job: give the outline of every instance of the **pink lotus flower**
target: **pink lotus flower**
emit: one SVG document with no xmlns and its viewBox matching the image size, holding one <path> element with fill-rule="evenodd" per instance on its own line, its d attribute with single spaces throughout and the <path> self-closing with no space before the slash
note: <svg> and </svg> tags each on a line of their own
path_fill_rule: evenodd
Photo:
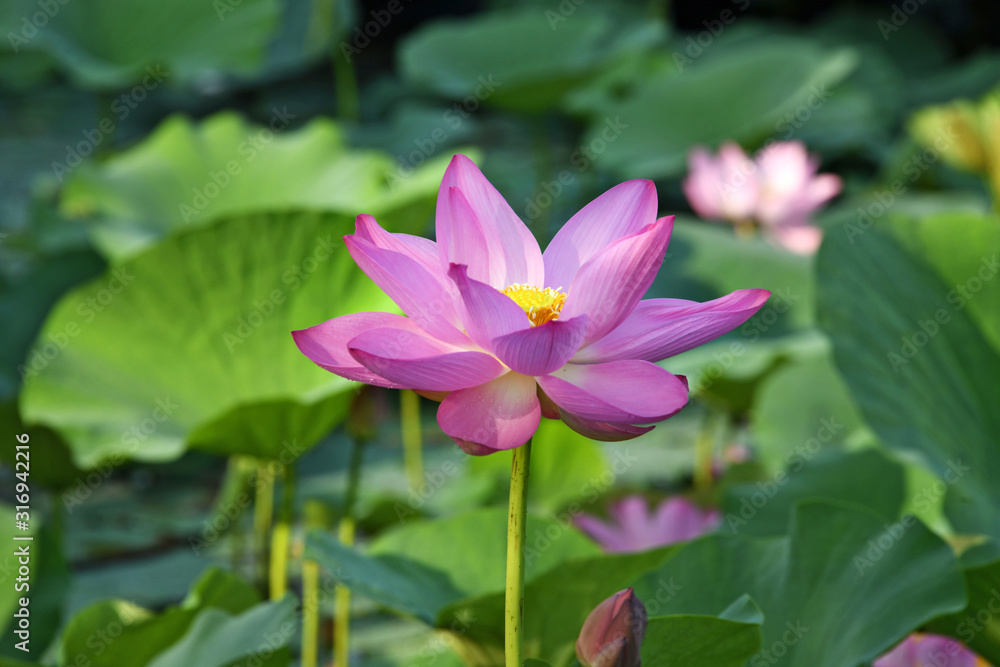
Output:
<svg viewBox="0 0 1000 667">
<path fill-rule="evenodd" d="M 809 156 L 802 142 L 777 142 L 762 150 L 754 162 L 737 145 L 731 142 L 723 145 L 715 159 L 703 148 L 694 148 L 689 157 L 689 174 L 683 185 L 689 204 L 703 218 L 728 220 L 738 225 L 759 224 L 764 234 L 777 244 L 799 254 L 811 254 L 819 247 L 822 231 L 810 223 L 810 214 L 838 193 L 842 186 L 840 178 L 832 174 L 817 174 L 819 160 Z"/>
<path fill-rule="evenodd" d="M 955 639 L 937 635 L 915 633 L 911 635 L 888 653 L 874 661 L 873 667 L 990 667 L 988 663 Z"/>
<path fill-rule="evenodd" d="M 436 243 L 422 238 L 385 232 L 370 215 L 358 216 L 356 233 L 345 237 L 347 248 L 362 270 L 396 302 L 408 317 L 375 311 L 346 315 L 292 334 L 300 350 L 318 365 L 345 378 L 385 387 L 413 389 L 442 402 L 437 413 L 440 427 L 468 453 L 478 455 L 519 447 L 532 437 L 542 416 L 563 419 L 573 430 L 600 440 L 621 440 L 641 435 L 682 408 L 689 398 L 686 380 L 652 363 L 708 342 L 748 320 L 770 296 L 766 289 L 741 290 L 706 303 L 667 299 L 641 300 L 662 263 L 674 218 L 656 219 L 656 195 L 652 182 L 637 180 L 616 186 L 586 206 L 561 229 L 543 255 L 530 231 L 468 158 L 456 155 L 444 175 L 437 202 Z"/>
<path fill-rule="evenodd" d="M 599 543 L 606 552 L 613 553 L 639 552 L 696 538 L 712 530 L 720 523 L 721 517 L 717 511 L 703 509 L 681 497 L 674 497 L 664 500 L 657 508 L 655 514 L 650 513 L 646 500 L 641 496 L 629 496 L 619 501 L 610 508 L 611 521 L 605 521 L 589 515 L 584 515 L 576 519 L 576 525 Z"/>
</svg>

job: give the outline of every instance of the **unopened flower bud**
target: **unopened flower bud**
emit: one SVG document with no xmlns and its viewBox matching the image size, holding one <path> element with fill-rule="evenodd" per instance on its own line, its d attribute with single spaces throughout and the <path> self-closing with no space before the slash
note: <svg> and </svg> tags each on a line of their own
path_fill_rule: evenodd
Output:
<svg viewBox="0 0 1000 667">
<path fill-rule="evenodd" d="M 632 587 L 615 594 L 601 603 L 589 614 L 582 627 L 576 647 L 576 654 L 583 667 L 639 667 L 641 663 L 640 652 L 641 644 L 647 625 L 647 612 L 642 602 L 635 596 Z"/>
</svg>

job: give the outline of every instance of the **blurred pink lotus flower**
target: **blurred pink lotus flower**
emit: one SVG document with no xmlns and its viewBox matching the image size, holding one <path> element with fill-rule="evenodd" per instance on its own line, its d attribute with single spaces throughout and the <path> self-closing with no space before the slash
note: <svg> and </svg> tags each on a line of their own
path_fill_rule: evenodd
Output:
<svg viewBox="0 0 1000 667">
<path fill-rule="evenodd" d="M 583 667 L 640 667 L 641 662 L 640 650 L 648 622 L 647 612 L 642 602 L 635 596 L 632 587 L 615 594 L 602 602 L 589 614 L 582 627 L 576 646 L 576 654 Z"/>
<path fill-rule="evenodd" d="M 958 640 L 938 635 L 914 633 L 889 652 L 875 661 L 872 667 L 990 667 L 989 663 L 979 657 Z"/>
<path fill-rule="evenodd" d="M 653 363 L 706 343 L 742 324 L 764 304 L 770 293 L 760 289 L 740 290 L 706 303 L 669 299 L 641 300 L 662 263 L 674 218 L 656 219 L 657 199 L 652 182 L 638 179 L 616 186 L 583 208 L 556 235 L 543 255 L 530 231 L 469 159 L 459 154 L 446 169 L 437 200 L 436 243 L 420 237 L 385 232 L 370 215 L 358 216 L 355 234 L 344 237 L 348 249 L 357 264 L 408 316 L 377 312 L 352 313 L 292 334 L 300 350 L 316 364 L 345 378 L 384 387 L 413 389 L 442 402 L 437 413 L 441 428 L 469 454 L 482 455 L 518 447 L 533 436 L 542 416 L 561 419 L 579 433 L 604 441 L 634 438 L 680 410 L 689 399 L 686 380 Z"/>
<path fill-rule="evenodd" d="M 721 517 L 718 511 L 703 509 L 682 497 L 672 497 L 661 502 L 654 513 L 650 513 L 646 499 L 641 496 L 629 496 L 612 505 L 609 511 L 612 521 L 604 521 L 588 514 L 576 518 L 576 525 L 599 543 L 606 552 L 613 553 L 639 552 L 696 538 L 712 530 L 720 523 Z"/>
<path fill-rule="evenodd" d="M 703 218 L 729 220 L 741 228 L 756 222 L 772 242 L 798 254 L 813 254 L 820 244 L 822 231 L 810 223 L 810 214 L 841 191 L 841 179 L 833 174 L 817 174 L 819 163 L 817 158 L 810 156 L 800 141 L 774 143 L 762 150 L 752 161 L 737 144 L 730 142 L 722 145 L 716 158 L 699 146 L 689 154 L 689 174 L 682 185 L 691 207 Z"/>
</svg>

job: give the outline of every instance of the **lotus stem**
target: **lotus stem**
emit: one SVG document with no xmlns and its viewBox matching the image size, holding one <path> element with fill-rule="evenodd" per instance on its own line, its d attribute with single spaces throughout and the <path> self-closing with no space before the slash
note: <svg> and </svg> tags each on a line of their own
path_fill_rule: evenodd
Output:
<svg viewBox="0 0 1000 667">
<path fill-rule="evenodd" d="M 703 426 L 696 439 L 694 474 L 694 485 L 697 490 L 701 491 L 711 488 L 713 481 L 714 450 L 719 419 L 721 415 L 712 409 L 706 414 Z"/>
<path fill-rule="evenodd" d="M 513 456 L 509 497 L 509 506 L 507 538 L 506 587 L 505 598 L 505 651 L 506 667 L 521 667 L 523 660 L 523 626 L 525 545 L 527 496 L 531 439 L 526 444 L 513 450 Z"/>
<path fill-rule="evenodd" d="M 400 395 L 401 405 L 401 424 L 404 464 L 409 486 L 418 494 L 422 491 L 424 484 L 424 472 L 422 450 L 422 434 L 420 416 L 420 399 L 418 394 L 411 390 L 402 390 Z"/>
<path fill-rule="evenodd" d="M 354 437 L 348 474 L 348 481 L 343 510 L 338 527 L 338 538 L 342 544 L 349 546 L 354 545 L 355 525 L 353 513 L 359 486 L 365 440 L 363 437 Z M 338 584 L 335 590 L 334 613 L 334 650 L 336 667 L 347 667 L 349 663 L 350 615 L 351 590 L 342 584 Z"/>
<path fill-rule="evenodd" d="M 269 582 L 270 600 L 277 600 L 283 597 L 287 589 L 288 569 L 291 529 L 294 513 L 295 485 L 295 474 L 294 465 L 283 466 L 282 501 L 277 522 L 272 530 L 271 537 L 270 571 Z"/>
<path fill-rule="evenodd" d="M 301 667 L 317 667 L 319 663 L 319 645 L 321 614 L 320 609 L 320 565 L 314 561 L 304 560 L 302 564 L 302 601 L 303 609 L 301 657 Z M 316 501 L 307 501 L 305 508 L 305 522 L 307 530 L 320 528 L 325 529 L 329 526 L 324 505 Z"/>
<path fill-rule="evenodd" d="M 257 556 L 258 580 L 263 583 L 267 578 L 267 555 L 273 515 L 274 495 L 274 476 L 271 472 L 267 461 L 258 461 L 255 484 L 256 492 L 254 510 L 254 525 L 255 549 Z"/>
</svg>

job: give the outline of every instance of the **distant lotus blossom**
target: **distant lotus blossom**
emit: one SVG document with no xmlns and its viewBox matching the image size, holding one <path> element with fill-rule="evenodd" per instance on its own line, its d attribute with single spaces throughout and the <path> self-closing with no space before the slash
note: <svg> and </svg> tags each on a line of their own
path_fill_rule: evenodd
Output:
<svg viewBox="0 0 1000 667">
<path fill-rule="evenodd" d="M 345 378 L 384 387 L 413 389 L 442 402 L 437 413 L 441 428 L 469 454 L 480 455 L 520 447 L 534 435 L 542 416 L 561 419 L 579 433 L 601 440 L 633 439 L 679 411 L 688 401 L 687 381 L 654 363 L 703 344 L 739 326 L 759 310 L 771 293 L 760 289 L 740 290 L 706 303 L 671 299 L 641 300 L 663 261 L 674 218 L 657 218 L 656 191 L 651 181 L 635 180 L 616 186 L 583 208 L 558 233 L 543 254 L 530 231 L 468 157 L 456 156 L 446 171 L 437 199 L 436 243 L 420 237 L 388 233 L 369 215 L 358 216 L 355 234 L 344 237 L 348 250 L 358 265 L 408 316 L 377 312 L 349 314 L 292 334 L 300 350 L 318 365 Z"/>
<path fill-rule="evenodd" d="M 821 230 L 811 224 L 810 217 L 813 211 L 838 194 L 842 187 L 841 179 L 833 174 L 817 174 L 819 163 L 817 158 L 809 155 L 801 142 L 776 142 L 763 150 L 752 161 L 737 144 L 730 142 L 722 145 L 716 158 L 700 146 L 689 154 L 689 175 L 682 184 L 690 205 L 702 218 L 728 220 L 741 229 L 756 224 L 771 241 L 793 252 L 812 255 L 819 246 L 822 235 Z"/>
<path fill-rule="evenodd" d="M 584 515 L 576 519 L 576 525 L 598 542 L 606 552 L 616 553 L 645 551 L 651 549 L 693 539 L 713 530 L 720 523 L 721 517 L 718 511 L 703 509 L 682 497 L 672 497 L 661 502 L 654 513 L 650 513 L 646 499 L 641 496 L 629 496 L 613 504 L 609 511 L 612 521 L 605 521 L 589 515 Z"/>
<path fill-rule="evenodd" d="M 896 646 L 893 650 L 879 658 L 873 663 L 873 667 L 990 667 L 989 663 L 978 656 L 956 639 L 937 635 L 915 633 Z"/>
</svg>

